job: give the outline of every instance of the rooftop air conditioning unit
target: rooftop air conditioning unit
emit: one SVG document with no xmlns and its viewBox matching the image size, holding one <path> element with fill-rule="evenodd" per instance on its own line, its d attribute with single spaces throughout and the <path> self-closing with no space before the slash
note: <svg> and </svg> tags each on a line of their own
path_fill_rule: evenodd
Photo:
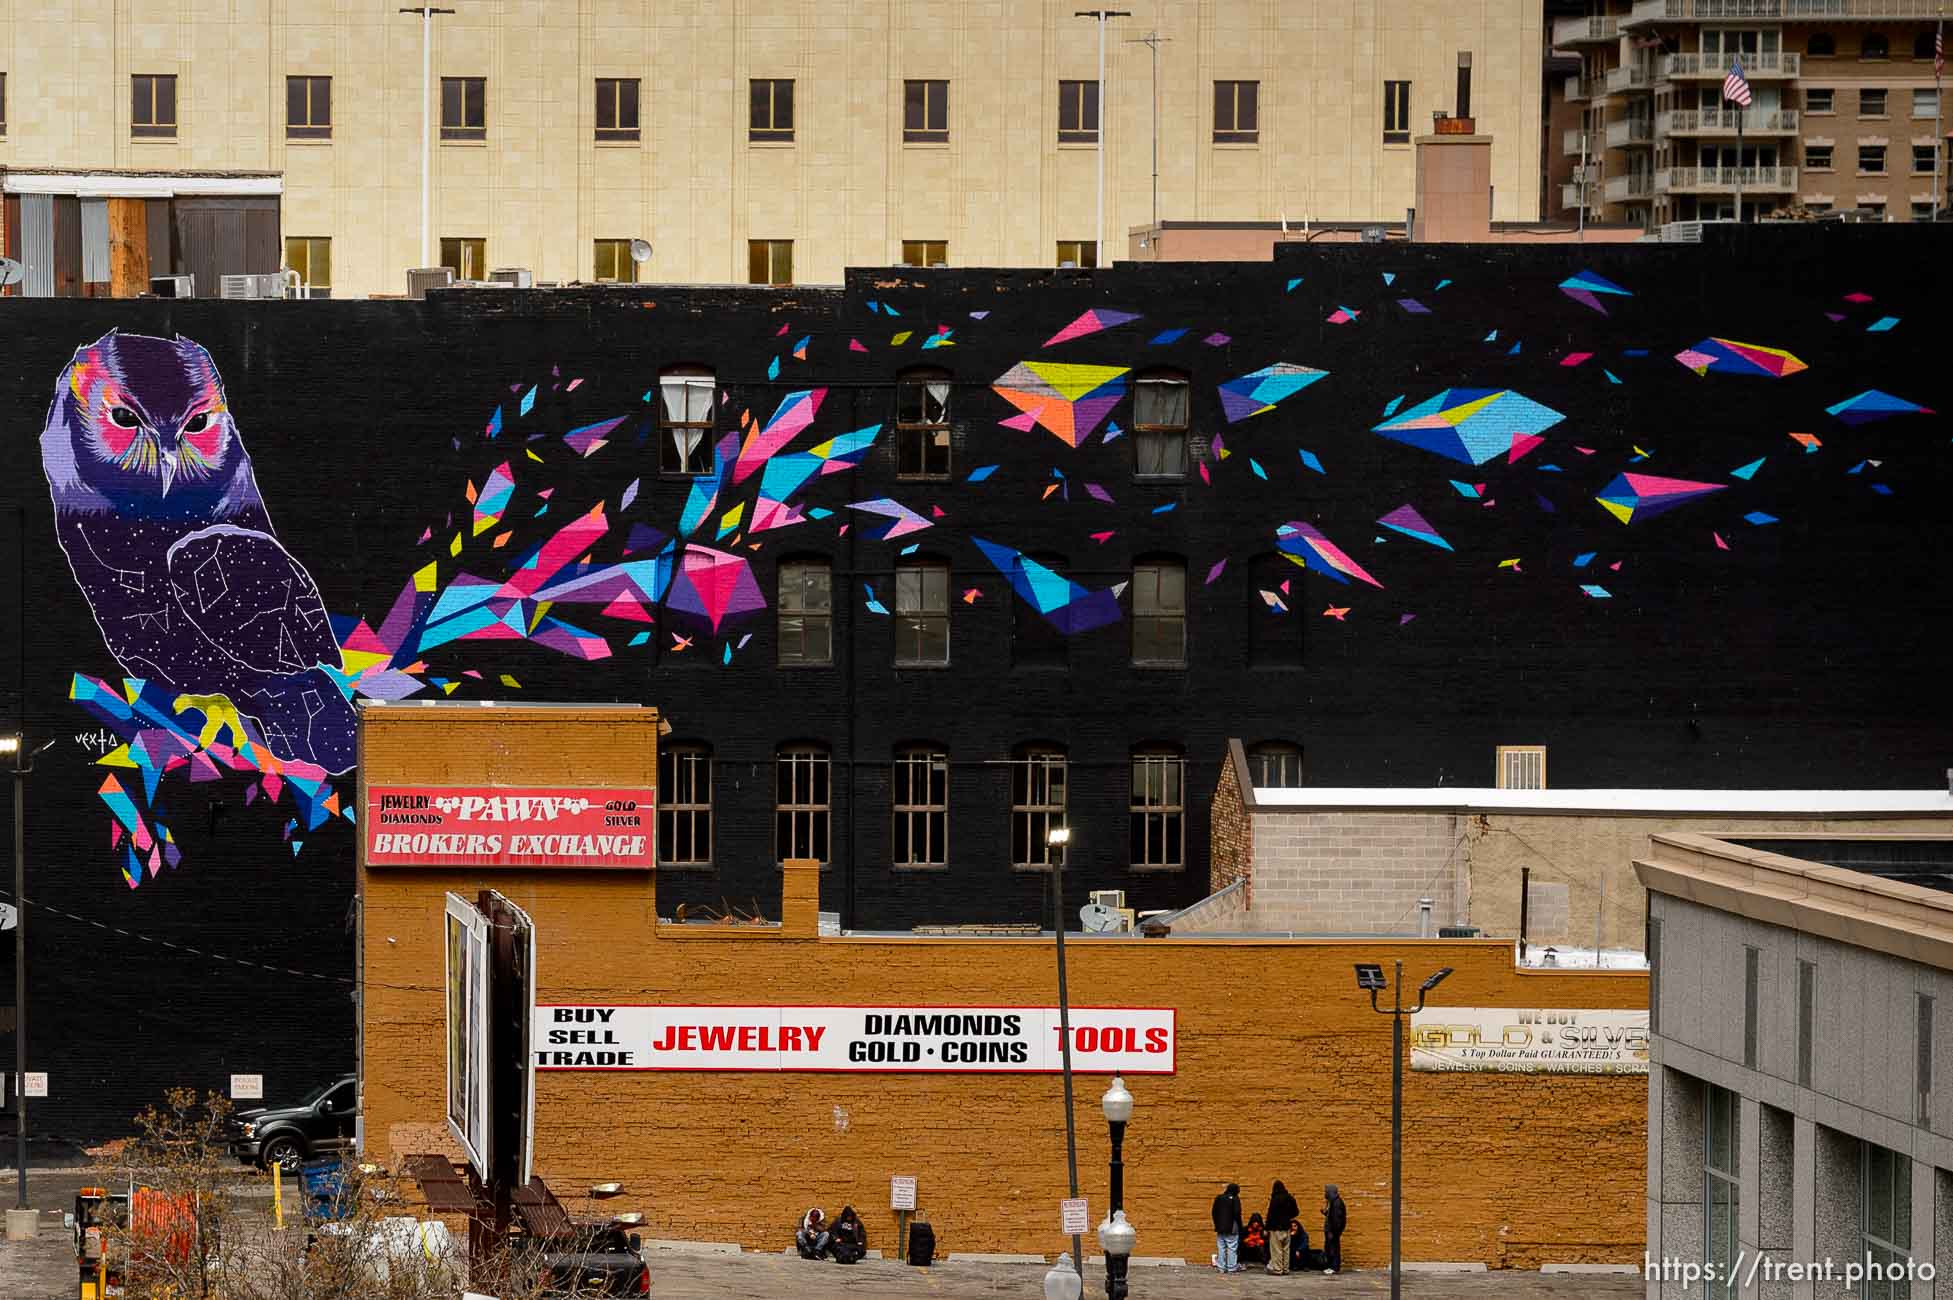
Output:
<svg viewBox="0 0 1953 1300">
<path fill-rule="evenodd" d="M 1126 896 L 1124 890 L 1099 890 L 1090 892 L 1088 902 L 1117 910 L 1126 908 Z"/>
<path fill-rule="evenodd" d="M 1364 243 L 1385 243 L 1386 235 L 1384 227 L 1380 226 L 1365 226 L 1360 233 L 1360 241 Z"/>
<path fill-rule="evenodd" d="M 408 269 L 407 275 L 409 299 L 424 299 L 430 289 L 449 287 L 454 281 L 454 271 L 447 266 Z"/>
<path fill-rule="evenodd" d="M 1481 934 L 1480 928 L 1472 926 L 1445 926 L 1438 929 L 1438 937 L 1444 939 L 1467 938 L 1478 938 Z"/>
<path fill-rule="evenodd" d="M 489 272 L 489 282 L 509 285 L 516 288 L 533 288 L 533 272 L 527 268 L 495 268 Z"/>
<path fill-rule="evenodd" d="M 170 298 L 190 298 L 195 296 L 194 275 L 176 275 L 173 276 L 152 277 L 150 281 L 150 292 L 157 297 Z"/>
<path fill-rule="evenodd" d="M 220 298 L 245 300 L 266 299 L 281 299 L 285 297 L 286 278 L 282 271 L 264 274 L 225 274 L 220 277 Z"/>
</svg>

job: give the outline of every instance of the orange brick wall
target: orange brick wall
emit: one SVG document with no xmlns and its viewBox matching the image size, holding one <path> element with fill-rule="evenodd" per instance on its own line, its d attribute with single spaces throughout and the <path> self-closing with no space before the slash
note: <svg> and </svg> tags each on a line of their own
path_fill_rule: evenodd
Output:
<svg viewBox="0 0 1953 1300">
<path fill-rule="evenodd" d="M 1128 1080 L 1138 1104 L 1127 1142 L 1127 1206 L 1139 1230 L 1139 1253 L 1204 1261 L 1211 1250 L 1207 1204 L 1223 1181 L 1240 1181 L 1250 1209 L 1263 1209 L 1270 1179 L 1283 1177 L 1312 1214 L 1324 1181 L 1339 1182 L 1352 1209 L 1346 1256 L 1358 1268 L 1388 1259 L 1389 1024 L 1356 995 L 1350 963 L 1402 957 L 1413 982 L 1441 964 L 1456 967 L 1443 999 L 1450 1005 L 1644 1007 L 1645 976 L 1594 972 L 1515 973 L 1508 945 L 1493 942 L 1169 940 L 1083 941 L 1071 947 L 1070 995 L 1077 1004 L 1173 1005 L 1179 1012 L 1178 1074 Z M 1056 1202 L 1066 1193 L 1060 1080 L 1055 1076 L 970 1076 L 545 1072 L 538 1083 L 538 1168 L 564 1198 L 598 1180 L 623 1180 L 652 1237 L 718 1240 L 778 1251 L 807 1204 L 857 1206 L 879 1247 L 892 1244 L 888 1176 L 913 1173 L 943 1251 L 1059 1251 Z M 362 875 L 365 998 L 362 1022 L 367 1149 L 383 1158 L 442 1147 L 441 894 L 495 886 L 527 909 L 538 927 L 541 1000 L 575 1002 L 1049 1004 L 1056 999 L 1052 945 L 1031 939 L 800 938 L 788 933 L 659 933 L 652 882 L 619 872 L 429 872 L 380 869 Z M 1406 1075 L 1406 1258 L 1534 1268 L 1542 1262 L 1634 1262 L 1642 1252 L 1646 1087 L 1639 1077 Z M 372 781 L 470 779 L 489 762 L 508 783 L 585 779 L 607 753 L 612 784 L 644 779 L 653 747 L 611 734 L 594 742 L 513 713 L 416 724 L 410 737 L 369 726 L 362 772 Z M 1079 1077 L 1079 1172 L 1095 1221 L 1104 1214 L 1107 1140 L 1097 1104 L 1104 1076 Z"/>
</svg>

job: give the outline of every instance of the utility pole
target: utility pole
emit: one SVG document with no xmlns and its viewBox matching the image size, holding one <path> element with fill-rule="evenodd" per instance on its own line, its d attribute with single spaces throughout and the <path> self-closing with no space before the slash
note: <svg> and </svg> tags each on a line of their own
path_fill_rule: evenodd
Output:
<svg viewBox="0 0 1953 1300">
<path fill-rule="evenodd" d="M 1104 203 L 1105 145 L 1109 115 L 1105 84 L 1105 32 L 1107 19 L 1132 16 L 1129 11 L 1095 9 L 1075 11 L 1075 16 L 1092 18 L 1097 22 L 1099 39 L 1097 84 L 1099 104 L 1099 123 L 1097 153 L 1097 190 L 1095 236 L 1095 265 L 1104 265 Z"/>
<path fill-rule="evenodd" d="M 1171 39 L 1159 35 L 1156 29 L 1143 37 L 1130 39 L 1124 43 L 1144 44 L 1150 46 L 1152 58 L 1152 192 L 1151 223 L 1155 232 L 1154 238 L 1158 238 L 1159 216 L 1159 98 L 1158 75 L 1159 46 Z M 1103 103 L 1100 111 L 1103 117 Z"/>
<path fill-rule="evenodd" d="M 1943 126 L 1943 94 L 1942 83 L 1944 64 L 1944 5 L 1940 4 L 1937 9 L 1934 49 L 1935 92 L 1934 181 L 1932 219 L 1935 223 L 1939 221 L 1944 191 L 1944 172 L 1945 140 Z"/>
<path fill-rule="evenodd" d="M 430 181 L 431 149 L 430 96 L 432 18 L 436 15 L 453 15 L 455 10 L 424 5 L 419 7 L 402 7 L 399 12 L 405 14 L 418 14 L 422 19 L 421 138 L 421 233 L 419 267 L 427 267 L 430 263 L 431 188 Z"/>
</svg>

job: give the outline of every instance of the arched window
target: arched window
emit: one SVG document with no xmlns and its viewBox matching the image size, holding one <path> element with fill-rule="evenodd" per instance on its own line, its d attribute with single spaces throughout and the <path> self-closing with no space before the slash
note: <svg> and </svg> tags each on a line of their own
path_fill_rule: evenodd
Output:
<svg viewBox="0 0 1953 1300">
<path fill-rule="evenodd" d="M 1187 599 L 1186 567 L 1183 561 L 1173 557 L 1153 557 L 1136 563 L 1133 570 L 1132 603 L 1132 662 L 1139 666 L 1183 667 L 1186 663 Z"/>
<path fill-rule="evenodd" d="M 1136 869 L 1177 869 L 1184 866 L 1185 792 L 1185 759 L 1178 747 L 1147 746 L 1134 749 L 1131 762 L 1130 823 L 1130 865 Z"/>
<path fill-rule="evenodd" d="M 950 476 L 951 440 L 949 419 L 951 379 L 946 370 L 918 369 L 905 372 L 897 381 L 896 430 L 897 475 L 902 478 L 945 479 Z"/>
<path fill-rule="evenodd" d="M 1049 867 L 1059 851 L 1048 842 L 1051 830 L 1067 826 L 1068 766 L 1064 750 L 1052 745 L 1037 743 L 1019 746 L 1012 759 L 1011 820 L 1012 862 L 1016 867 Z"/>
<path fill-rule="evenodd" d="M 949 764 L 945 750 L 932 744 L 915 744 L 897 748 L 894 757 L 891 798 L 892 820 L 892 862 L 899 867 L 939 867 L 947 865 L 947 820 L 949 797 Z"/>
<path fill-rule="evenodd" d="M 818 743 L 801 742 L 782 746 L 776 756 L 776 820 L 774 846 L 776 860 L 813 859 L 826 866 L 830 856 L 831 806 L 831 762 L 828 748 Z"/>
<path fill-rule="evenodd" d="M 1861 41 L 1860 58 L 1866 60 L 1883 60 L 1889 58 L 1890 46 L 1889 39 L 1884 33 L 1870 32 L 1864 35 Z"/>
<path fill-rule="evenodd" d="M 917 558 L 899 563 L 895 577 L 895 663 L 900 666 L 946 666 L 950 658 L 949 566 L 938 560 Z"/>
<path fill-rule="evenodd" d="M 711 442 L 716 384 L 712 370 L 690 365 L 669 367 L 660 374 L 658 410 L 660 473 L 675 475 L 704 475 L 714 471 Z"/>
<path fill-rule="evenodd" d="M 1011 652 L 1013 666 L 1042 667 L 1064 667 L 1068 662 L 1069 643 L 1066 634 L 1030 600 L 1013 590 L 1011 597 Z M 1050 552 L 1024 556 L 1013 563 L 1035 565 L 1054 574 L 1068 574 L 1069 566 L 1065 557 Z M 1044 577 L 1033 568 L 1029 574 L 1034 578 Z"/>
<path fill-rule="evenodd" d="M 695 742 L 663 742 L 659 748 L 658 833 L 658 857 L 661 867 L 710 867 L 713 854 L 713 757 L 709 746 Z"/>
<path fill-rule="evenodd" d="M 1301 788 L 1303 751 L 1300 746 L 1284 741 L 1264 741 L 1249 747 L 1247 752 L 1251 779 L 1255 788 Z"/>
<path fill-rule="evenodd" d="M 1134 381 L 1133 438 L 1136 478 L 1184 478 L 1187 472 L 1190 386 L 1185 373 L 1161 370 L 1143 373 Z"/>
<path fill-rule="evenodd" d="M 1915 34 L 1912 50 L 1912 57 L 1916 60 L 1930 60 L 1935 58 L 1935 32 L 1931 30 L 1922 30 Z"/>
<path fill-rule="evenodd" d="M 831 563 L 820 557 L 794 557 L 781 560 L 778 570 L 778 589 L 776 594 L 777 656 L 780 665 L 823 665 L 832 663 L 832 600 Z"/>
<path fill-rule="evenodd" d="M 1817 31 L 1810 34 L 1807 44 L 1807 53 L 1809 57 L 1833 57 L 1836 52 L 1836 42 L 1834 34 L 1826 31 Z"/>
<path fill-rule="evenodd" d="M 1305 621 L 1296 607 L 1300 600 L 1303 570 L 1279 554 L 1267 553 L 1253 558 L 1246 567 L 1247 587 L 1244 598 L 1246 605 L 1248 658 L 1251 668 L 1296 668 L 1302 666 Z"/>
</svg>

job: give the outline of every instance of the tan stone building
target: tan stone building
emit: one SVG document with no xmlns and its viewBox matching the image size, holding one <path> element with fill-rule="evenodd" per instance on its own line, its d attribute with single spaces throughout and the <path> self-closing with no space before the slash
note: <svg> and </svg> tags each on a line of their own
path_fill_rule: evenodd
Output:
<svg viewBox="0 0 1953 1300">
<path fill-rule="evenodd" d="M 1748 220 L 1772 214 L 1861 209 L 1873 220 L 1930 220 L 1936 167 L 1934 46 L 1937 0 L 1599 0 L 1589 16 L 1558 18 L 1550 36 L 1554 48 L 1578 51 L 1585 66 L 1548 91 L 1583 108 L 1584 122 L 1564 128 L 1557 147 L 1569 158 L 1587 158 L 1584 181 L 1577 167 L 1558 200 L 1570 211 L 1584 202 L 1600 218 L 1656 225 L 1672 221 L 1734 217 L 1739 183 Z M 1722 99 L 1723 80 L 1739 57 L 1753 96 L 1738 128 L 1736 109 Z"/>
<path fill-rule="evenodd" d="M 136 3 L 0 0 L 0 168 L 15 173 L 82 172 L 81 182 L 42 184 L 60 196 L 117 195 L 116 173 L 256 173 L 282 196 L 281 236 L 292 268 L 340 296 L 403 291 L 407 267 L 443 260 L 471 277 L 493 267 L 528 267 L 542 282 L 635 277 L 663 282 L 839 281 L 843 267 L 916 261 L 966 265 L 1091 263 L 1100 238 L 1123 250 L 1128 230 L 1154 219 L 1154 132 L 1157 119 L 1157 215 L 1182 220 L 1401 220 L 1414 192 L 1413 137 L 1456 108 L 1458 56 L 1472 54 L 1477 130 L 1493 138 L 1493 218 L 1526 221 L 1538 216 L 1542 19 L 1538 0 L 1459 5 L 1227 0 L 1139 3 L 1106 30 L 1105 235 L 1095 231 L 1098 32 L 1058 0 L 451 0 L 432 22 L 432 219 L 421 251 L 422 20 L 387 0 Z M 639 237 L 654 245 L 649 263 L 635 265 L 626 250 Z"/>
</svg>

